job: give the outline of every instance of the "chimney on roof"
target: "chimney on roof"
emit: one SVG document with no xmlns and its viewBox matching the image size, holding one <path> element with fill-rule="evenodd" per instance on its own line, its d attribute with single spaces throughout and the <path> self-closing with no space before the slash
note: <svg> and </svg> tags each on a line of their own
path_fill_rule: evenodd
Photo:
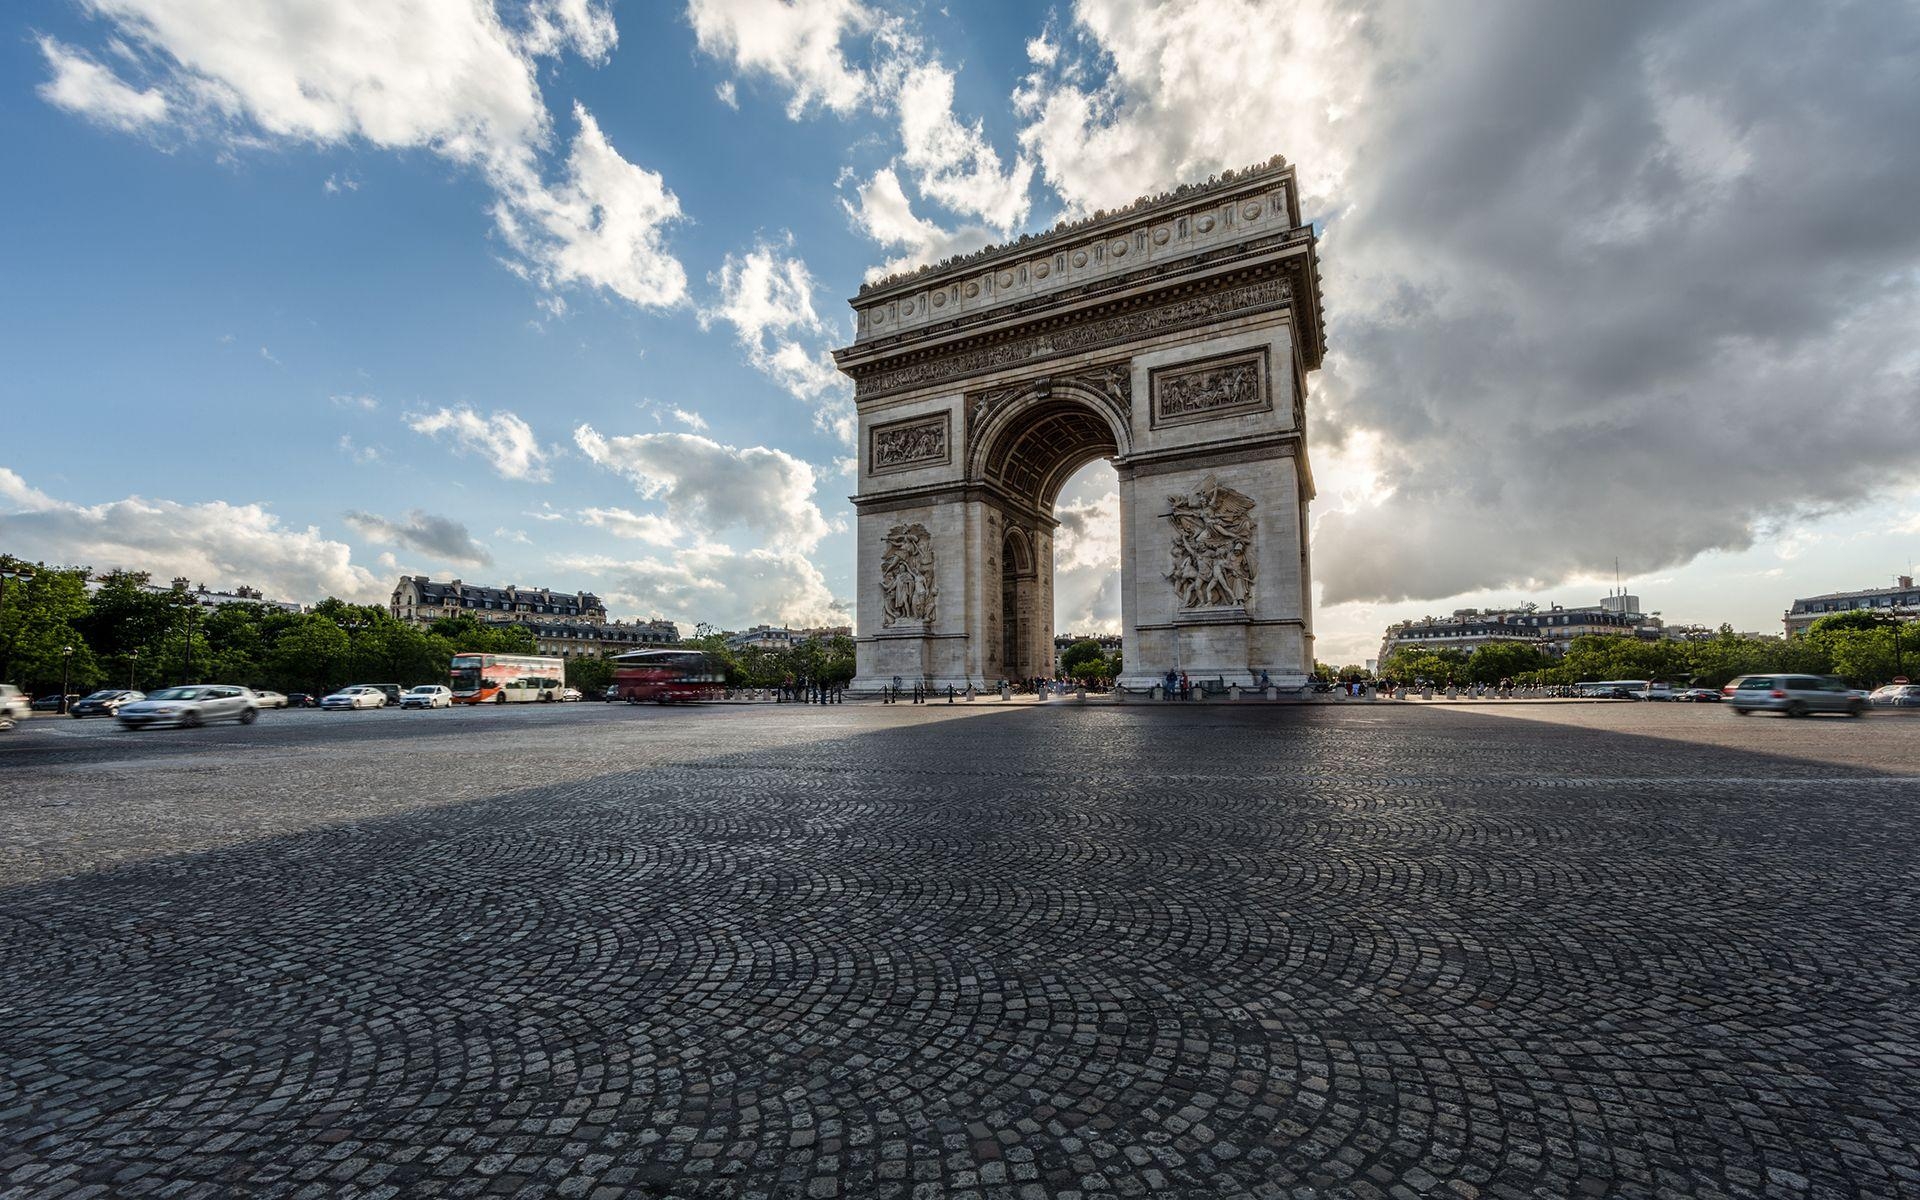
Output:
<svg viewBox="0 0 1920 1200">
<path fill-rule="evenodd" d="M 174 577 L 170 586 L 176 591 L 184 591 L 188 588 L 190 581 L 187 577 Z"/>
<path fill-rule="evenodd" d="M 1898 585 L 1902 590 L 1913 588 L 1913 577 L 1909 575 L 1903 575 L 1898 577 Z"/>
</svg>

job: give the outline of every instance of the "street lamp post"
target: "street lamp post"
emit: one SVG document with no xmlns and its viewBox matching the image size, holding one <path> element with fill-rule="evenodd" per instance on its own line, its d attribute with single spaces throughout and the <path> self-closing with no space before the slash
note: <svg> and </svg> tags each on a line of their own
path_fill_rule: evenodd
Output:
<svg viewBox="0 0 1920 1200">
<path fill-rule="evenodd" d="M 63 672 L 59 711 L 63 716 L 68 712 L 70 683 L 70 663 L 73 650 L 72 645 L 63 645 Z"/>
<path fill-rule="evenodd" d="M 141 651 L 137 648 L 131 651 L 129 667 L 129 691 L 137 690 L 136 685 L 136 678 L 137 666 Z"/>
<path fill-rule="evenodd" d="M 186 677 L 182 682 L 190 685 L 193 681 L 193 629 L 194 619 L 197 614 L 197 602 L 189 600 L 185 616 L 186 620 L 186 647 L 185 670 Z"/>
<path fill-rule="evenodd" d="M 347 632 L 349 639 L 349 675 L 357 669 L 355 649 L 355 635 L 360 631 L 368 627 L 367 621 L 351 620 L 342 623 L 342 628 Z"/>
</svg>

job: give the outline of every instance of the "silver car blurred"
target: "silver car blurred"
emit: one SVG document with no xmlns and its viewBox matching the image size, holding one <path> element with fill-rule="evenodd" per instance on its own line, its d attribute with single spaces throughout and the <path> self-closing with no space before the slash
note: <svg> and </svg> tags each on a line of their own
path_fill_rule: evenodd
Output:
<svg viewBox="0 0 1920 1200">
<path fill-rule="evenodd" d="M 1791 718 L 1819 712 L 1843 713 L 1855 717 L 1864 715 L 1869 707 L 1865 695 L 1836 677 L 1789 674 L 1740 675 L 1721 689 L 1726 701 L 1736 714 L 1745 715 L 1754 711 L 1777 711 Z"/>
<path fill-rule="evenodd" d="M 119 722 L 128 729 L 138 729 L 152 725 L 175 724 L 191 728 L 216 720 L 234 720 L 241 724 L 252 724 L 258 716 L 258 700 L 248 688 L 229 685 L 190 685 L 163 689 L 148 694 L 144 700 L 124 705 L 115 713 Z"/>
</svg>

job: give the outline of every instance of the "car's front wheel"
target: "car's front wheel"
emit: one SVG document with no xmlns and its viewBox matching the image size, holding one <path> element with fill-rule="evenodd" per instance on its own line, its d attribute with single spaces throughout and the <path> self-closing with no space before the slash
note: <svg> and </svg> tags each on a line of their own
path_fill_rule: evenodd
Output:
<svg viewBox="0 0 1920 1200">
<path fill-rule="evenodd" d="M 258 713 L 255 708 L 249 707 L 242 711 L 238 718 L 239 722 L 244 725 L 252 725 L 257 719 Z"/>
<path fill-rule="evenodd" d="M 188 710 L 184 715 L 181 722 L 184 727 L 191 728 L 197 728 L 201 726 L 203 722 L 199 712 L 196 710 Z"/>
<path fill-rule="evenodd" d="M 1847 715 L 1857 718 L 1865 715 L 1868 707 L 1862 702 L 1856 701 L 1851 704 L 1847 710 Z"/>
</svg>

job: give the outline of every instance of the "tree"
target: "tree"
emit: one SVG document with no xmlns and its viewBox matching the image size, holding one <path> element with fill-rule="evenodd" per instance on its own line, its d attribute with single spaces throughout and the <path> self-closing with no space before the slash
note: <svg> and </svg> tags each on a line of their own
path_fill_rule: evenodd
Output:
<svg viewBox="0 0 1920 1200">
<path fill-rule="evenodd" d="M 1890 623 L 1891 618 L 1886 615 L 1863 609 L 1857 609 L 1822 616 L 1814 621 L 1805 632 L 1807 636 L 1818 636 L 1845 631 L 1867 631 L 1882 628 Z"/>
<path fill-rule="evenodd" d="M 1060 667 L 1063 677 L 1075 678 L 1087 673 L 1083 668 L 1104 658 L 1102 648 L 1096 640 L 1085 639 L 1071 643 L 1061 655 Z"/>
<path fill-rule="evenodd" d="M 1549 666 L 1549 659 L 1538 647 L 1517 641 L 1493 641 L 1476 648 L 1469 657 L 1468 672 L 1473 683 L 1494 684 L 1503 679 L 1514 679 Z"/>
</svg>

